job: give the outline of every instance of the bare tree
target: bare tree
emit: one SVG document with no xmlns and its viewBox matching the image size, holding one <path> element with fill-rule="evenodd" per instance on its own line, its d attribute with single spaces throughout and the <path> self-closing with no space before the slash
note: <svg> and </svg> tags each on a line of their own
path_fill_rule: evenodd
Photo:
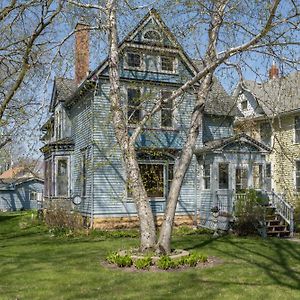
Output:
<svg viewBox="0 0 300 300">
<path fill-rule="evenodd" d="M 37 78 L 41 75 L 38 69 L 42 67 L 44 56 L 49 50 L 47 46 L 51 44 L 50 37 L 45 36 L 62 9 L 63 1 L 44 1 L 32 0 L 28 1 L 15 0 L 5 1 L 0 8 L 0 31 L 1 35 L 0 48 L 0 149 L 11 141 L 13 136 L 18 129 L 26 124 L 30 118 L 28 114 L 32 107 L 36 105 L 35 99 L 30 92 L 33 86 L 33 78 Z"/>
<path fill-rule="evenodd" d="M 120 3 L 115 0 L 107 0 L 106 4 L 100 5 L 96 3 L 69 0 L 68 2 L 83 9 L 95 9 L 106 15 L 107 20 L 109 63 L 110 92 L 111 110 L 113 118 L 112 122 L 125 165 L 128 183 L 133 195 L 140 221 L 141 242 L 140 247 L 142 251 L 152 248 L 161 253 L 170 253 L 171 236 L 177 202 L 183 181 L 191 160 L 197 137 L 200 130 L 205 103 L 211 89 L 212 79 L 217 69 L 223 64 L 230 65 L 239 70 L 240 59 L 243 55 L 252 54 L 275 55 L 276 51 L 284 48 L 291 44 L 299 46 L 299 40 L 293 40 L 289 38 L 294 31 L 298 32 L 295 36 L 299 37 L 299 5 L 293 1 L 272 0 L 261 3 L 254 1 L 223 0 L 217 1 L 210 0 L 204 1 L 177 1 L 173 5 L 179 8 L 184 13 L 188 10 L 196 13 L 196 20 L 191 19 L 190 26 L 203 27 L 206 31 L 205 37 L 201 42 L 205 54 L 201 56 L 203 68 L 192 78 L 186 82 L 167 99 L 155 98 L 151 109 L 146 112 L 129 137 L 127 127 L 127 118 L 122 106 L 120 89 L 118 34 L 118 26 L 117 13 Z M 160 110 L 164 102 L 176 99 L 197 83 L 198 89 L 197 101 L 190 119 L 190 125 L 185 143 L 178 162 L 175 168 L 175 175 L 170 187 L 164 219 L 159 237 L 157 240 L 153 214 L 150 206 L 139 168 L 135 147 L 136 141 L 149 119 Z M 137 9 L 132 2 L 129 9 Z"/>
</svg>

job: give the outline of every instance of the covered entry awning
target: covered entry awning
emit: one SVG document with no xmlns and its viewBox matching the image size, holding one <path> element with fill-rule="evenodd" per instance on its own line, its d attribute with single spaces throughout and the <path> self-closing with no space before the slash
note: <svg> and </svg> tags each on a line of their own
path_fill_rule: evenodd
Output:
<svg viewBox="0 0 300 300">
<path fill-rule="evenodd" d="M 242 134 L 237 134 L 231 137 L 214 140 L 204 143 L 203 147 L 194 149 L 194 153 L 197 155 L 203 154 L 209 152 L 258 152 L 262 154 L 267 154 L 272 150 L 268 146 L 254 139 L 244 133 L 240 133 Z"/>
<path fill-rule="evenodd" d="M 218 225 L 225 230 L 228 224 L 228 219 L 227 215 L 231 215 L 233 211 L 235 194 L 249 188 L 261 190 L 265 190 L 267 186 L 266 177 L 266 156 L 271 150 L 269 147 L 245 134 L 238 134 L 230 137 L 206 142 L 202 147 L 195 150 L 199 167 L 199 188 L 197 194 L 199 195 L 197 205 L 200 215 L 200 222 L 201 226 L 211 227 L 211 208 L 217 206 L 223 215 L 219 220 L 222 224 Z"/>
</svg>

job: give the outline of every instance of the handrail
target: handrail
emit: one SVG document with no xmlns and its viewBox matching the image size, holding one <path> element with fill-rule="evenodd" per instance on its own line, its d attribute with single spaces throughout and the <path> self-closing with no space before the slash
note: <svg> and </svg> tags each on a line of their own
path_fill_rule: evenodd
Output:
<svg viewBox="0 0 300 300">
<path fill-rule="evenodd" d="M 290 234 L 292 237 L 294 230 L 294 209 L 292 205 L 291 205 L 286 201 L 285 200 L 283 194 L 277 194 L 273 191 L 270 193 L 269 193 L 271 197 L 270 196 L 271 204 L 276 208 L 276 212 L 289 224 L 290 230 Z"/>
</svg>

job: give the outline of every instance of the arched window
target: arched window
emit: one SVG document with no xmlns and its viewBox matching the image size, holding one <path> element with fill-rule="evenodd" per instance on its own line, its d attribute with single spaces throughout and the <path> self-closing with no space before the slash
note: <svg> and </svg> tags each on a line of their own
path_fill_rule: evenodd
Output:
<svg viewBox="0 0 300 300">
<path fill-rule="evenodd" d="M 152 30 L 148 30 L 150 31 L 145 32 L 143 37 L 144 37 L 145 40 L 155 41 L 159 41 L 161 40 L 161 36 L 160 35 L 157 31 Z"/>
</svg>

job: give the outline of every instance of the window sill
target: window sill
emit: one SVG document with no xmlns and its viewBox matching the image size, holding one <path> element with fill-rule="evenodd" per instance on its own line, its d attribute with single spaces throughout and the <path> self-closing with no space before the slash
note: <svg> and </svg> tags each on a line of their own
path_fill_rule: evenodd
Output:
<svg viewBox="0 0 300 300">
<path fill-rule="evenodd" d="M 162 127 L 144 127 L 143 130 L 156 131 L 166 131 L 179 132 L 179 129 L 178 128 Z M 128 125 L 128 128 L 131 129 L 136 129 L 134 128 L 138 127 L 132 124 Z"/>
<path fill-rule="evenodd" d="M 124 70 L 135 71 L 146 71 L 146 68 L 142 66 L 143 67 L 136 67 L 124 66 Z"/>
<path fill-rule="evenodd" d="M 152 202 L 165 202 L 166 200 L 166 198 L 164 197 L 148 197 L 148 200 Z M 129 197 L 127 197 L 126 202 L 129 203 L 134 203 L 134 202 L 133 198 Z"/>
</svg>

